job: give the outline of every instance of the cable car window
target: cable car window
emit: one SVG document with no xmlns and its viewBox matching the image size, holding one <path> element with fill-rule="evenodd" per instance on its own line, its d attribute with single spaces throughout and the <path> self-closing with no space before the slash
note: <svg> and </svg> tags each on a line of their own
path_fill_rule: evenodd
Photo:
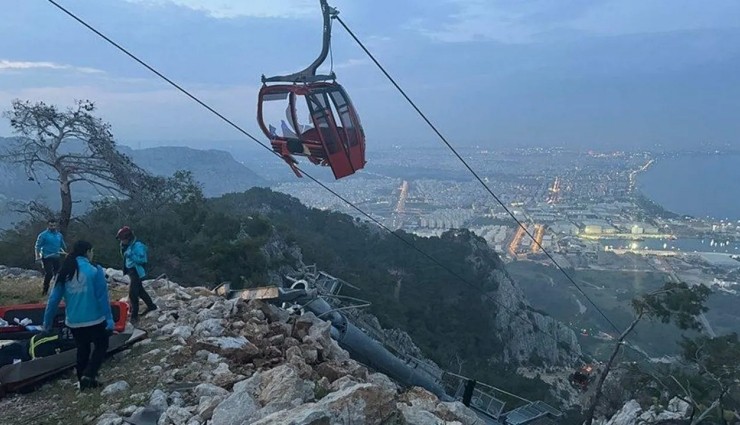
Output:
<svg viewBox="0 0 740 425">
<path fill-rule="evenodd" d="M 310 130 L 315 129 L 312 121 L 311 116 L 310 110 L 306 107 L 307 101 L 304 96 L 296 96 L 296 109 L 295 107 L 296 123 L 297 129 L 301 135 L 305 135 Z"/>
<path fill-rule="evenodd" d="M 355 146 L 359 143 L 348 101 L 343 93 L 337 89 L 330 92 L 332 99 L 346 136 L 349 146 Z"/>
<path fill-rule="evenodd" d="M 295 126 L 291 114 L 290 99 L 293 95 L 288 92 L 279 92 L 267 94 L 263 96 L 262 113 L 264 122 L 268 125 L 268 130 L 273 137 L 280 137 L 293 139 L 297 139 L 298 135 L 294 130 Z"/>
<path fill-rule="evenodd" d="M 339 142 L 337 139 L 335 129 L 332 122 L 332 118 L 327 115 L 328 105 L 328 99 L 325 94 L 318 93 L 316 94 L 310 94 L 306 96 L 313 120 L 317 126 L 327 150 L 329 154 L 334 154 L 340 151 Z"/>
</svg>

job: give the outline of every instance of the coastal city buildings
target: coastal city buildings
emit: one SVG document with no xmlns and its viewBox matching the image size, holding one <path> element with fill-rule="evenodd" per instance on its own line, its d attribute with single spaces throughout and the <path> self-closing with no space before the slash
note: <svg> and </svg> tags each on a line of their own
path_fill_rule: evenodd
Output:
<svg viewBox="0 0 740 425">
<path fill-rule="evenodd" d="M 561 260 L 562 265 L 578 269 L 653 270 L 677 274 L 680 279 L 715 285 L 726 292 L 738 289 L 728 275 L 740 266 L 740 217 L 730 219 L 684 216 L 664 210 L 640 192 L 640 176 L 660 159 L 660 154 L 645 152 L 579 152 L 560 149 L 531 148 L 505 152 L 495 152 L 483 149 L 467 149 L 464 157 L 510 210 L 506 212 L 447 151 L 434 149 L 415 152 L 416 163 L 409 164 L 393 151 L 375 153 L 372 173 L 361 173 L 338 184 L 329 182 L 338 192 L 387 227 L 423 236 L 439 235 L 450 229 L 467 228 L 480 236 L 507 261 L 529 260 L 548 265 L 551 261 L 541 252 L 543 248 Z M 276 189 L 292 195 L 312 207 L 342 211 L 362 218 L 366 218 L 327 192 L 318 191 L 304 182 L 292 182 L 279 185 Z M 525 227 L 520 228 L 510 213 Z"/>
</svg>

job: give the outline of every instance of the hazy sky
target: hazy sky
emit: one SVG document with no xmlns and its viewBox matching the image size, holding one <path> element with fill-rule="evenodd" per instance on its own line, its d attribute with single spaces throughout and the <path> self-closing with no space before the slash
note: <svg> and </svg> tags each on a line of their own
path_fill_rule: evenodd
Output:
<svg viewBox="0 0 740 425">
<path fill-rule="evenodd" d="M 516 0 L 334 0 L 344 19 L 455 144 L 521 145 L 644 146 L 654 143 L 691 146 L 713 141 L 740 144 L 740 1 L 630 0 Z M 320 48 L 320 11 L 316 0 L 58 0 L 64 5 L 247 128 L 261 136 L 254 120 L 260 75 L 296 71 L 308 65 Z M 205 140 L 238 140 L 241 136 L 43 0 L 19 0 L 0 2 L 0 108 L 7 109 L 14 97 L 69 105 L 76 97 L 97 100 L 101 116 L 113 124 L 114 133 L 122 143 L 150 145 L 164 142 L 206 146 Z M 435 143 L 433 136 L 338 24 L 334 32 L 334 69 L 360 111 L 370 146 L 422 142 Z M 5 120 L 0 125 L 0 135 L 10 134 Z"/>
</svg>

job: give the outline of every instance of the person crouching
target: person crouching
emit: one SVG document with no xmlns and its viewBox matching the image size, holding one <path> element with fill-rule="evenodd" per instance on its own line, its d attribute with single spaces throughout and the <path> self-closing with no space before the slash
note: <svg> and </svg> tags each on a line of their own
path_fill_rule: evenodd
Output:
<svg viewBox="0 0 740 425">
<path fill-rule="evenodd" d="M 114 326 L 105 274 L 102 268 L 91 263 L 94 253 L 92 243 L 81 240 L 75 243 L 71 252 L 65 257 L 52 290 L 45 310 L 43 326 L 45 331 L 50 331 L 60 302 L 63 298 L 65 302 L 65 325 L 71 329 L 77 350 L 76 367 L 80 390 L 98 387 L 97 375 L 107 352 L 109 343 L 109 336 Z"/>
</svg>

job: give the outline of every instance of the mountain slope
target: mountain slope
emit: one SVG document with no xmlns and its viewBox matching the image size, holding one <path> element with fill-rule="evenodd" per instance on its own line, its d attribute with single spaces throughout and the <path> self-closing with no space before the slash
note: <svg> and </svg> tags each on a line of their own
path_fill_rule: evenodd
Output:
<svg viewBox="0 0 740 425">
<path fill-rule="evenodd" d="M 184 169 L 192 172 L 195 179 L 203 185 L 203 189 L 206 196 L 219 196 L 227 193 L 244 191 L 256 186 L 266 187 L 268 183 L 261 177 L 234 159 L 229 152 L 217 150 L 200 150 L 184 147 L 173 147 L 169 146 L 132 150 L 128 151 L 124 149 L 121 151 L 130 155 L 134 162 L 148 171 L 157 175 L 171 175 L 176 171 Z"/>
<path fill-rule="evenodd" d="M 194 177 L 202 186 L 206 196 L 218 196 L 232 192 L 240 192 L 256 186 L 267 186 L 268 182 L 248 168 L 234 159 L 228 152 L 215 150 L 200 150 L 182 147 L 161 147 L 135 150 L 124 146 L 119 146 L 120 151 L 130 156 L 135 163 L 155 175 L 168 176 L 179 170 L 187 170 L 192 172 Z M 0 164 L 0 229 L 7 228 L 24 216 L 9 210 L 9 203 L 35 201 L 42 202 L 54 209 L 59 209 L 59 188 L 50 170 L 39 168 L 36 181 L 29 180 L 22 165 Z M 75 214 L 79 214 L 81 209 L 87 209 L 89 201 L 101 196 L 95 189 L 85 183 L 79 183 L 72 187 L 74 199 L 80 203 L 75 205 Z M 14 139 L 0 137 L 0 151 Z"/>
<path fill-rule="evenodd" d="M 148 339 L 114 355 L 105 362 L 100 371 L 103 388 L 78 393 L 71 369 L 28 394 L 17 394 L 0 400 L 0 423 L 47 425 L 94 423 L 99 425 L 159 423 L 168 425 L 279 424 L 394 424 L 435 423 L 482 424 L 474 412 L 457 401 L 443 402 L 422 388 L 401 388 L 387 376 L 369 370 L 355 360 L 331 338 L 330 325 L 311 314 L 295 317 L 274 306 L 257 301 L 225 300 L 200 287 L 183 288 L 176 283 L 161 279 L 145 283 L 161 310 L 143 317 L 137 326 L 148 332 Z M 26 279 L 10 278 L 8 283 L 31 288 L 37 297 L 41 290 L 40 277 Z M 120 297 L 122 287 L 111 285 Z"/>
<path fill-rule="evenodd" d="M 517 285 L 509 276 L 500 258 L 482 239 L 465 230 L 449 232 L 438 238 L 422 238 L 399 232 L 401 237 L 438 260 L 455 275 L 435 264 L 396 238 L 369 224 L 362 223 L 346 215 L 306 208 L 293 198 L 262 189 L 254 189 L 244 194 L 232 194 L 209 201 L 216 209 L 244 215 L 257 214 L 267 217 L 285 237 L 300 246 L 306 263 L 316 263 L 320 268 L 362 289 L 353 295 L 372 301 L 372 310 L 385 326 L 402 328 L 410 332 L 420 346 L 436 351 L 444 359 L 435 359 L 444 363 L 456 355 L 499 363 L 521 363 L 570 364 L 581 354 L 574 331 L 564 325 L 533 310 Z"/>
<path fill-rule="evenodd" d="M 561 323 L 532 309 L 516 282 L 510 278 L 501 259 L 482 239 L 465 230 L 444 233 L 441 237 L 423 238 L 401 232 L 396 233 L 406 244 L 377 227 L 344 214 L 308 208 L 292 197 L 266 189 L 254 188 L 248 191 L 204 200 L 197 200 L 144 212 L 121 205 L 102 207 L 83 217 L 85 224 L 70 229 L 69 239 L 82 238 L 91 241 L 96 248 L 96 261 L 118 268 L 120 255 L 111 237 L 122 223 L 132 226 L 150 248 L 150 276 L 165 274 L 174 280 L 190 285 L 215 285 L 228 280 L 235 287 L 285 283 L 284 276 L 313 263 L 318 268 L 349 283 L 341 294 L 370 302 L 369 309 L 384 328 L 405 330 L 425 355 L 443 368 L 457 371 L 533 399 L 548 399 L 548 389 L 541 382 L 517 376 L 518 365 L 547 366 L 570 366 L 580 357 L 580 349 L 573 331 Z M 27 228 L 7 235 L 0 243 L 0 256 L 8 265 L 30 267 L 27 255 L 18 252 L 16 246 L 32 239 L 37 229 Z M 413 245 L 438 260 L 444 267 L 439 266 L 407 245 Z"/>
</svg>

